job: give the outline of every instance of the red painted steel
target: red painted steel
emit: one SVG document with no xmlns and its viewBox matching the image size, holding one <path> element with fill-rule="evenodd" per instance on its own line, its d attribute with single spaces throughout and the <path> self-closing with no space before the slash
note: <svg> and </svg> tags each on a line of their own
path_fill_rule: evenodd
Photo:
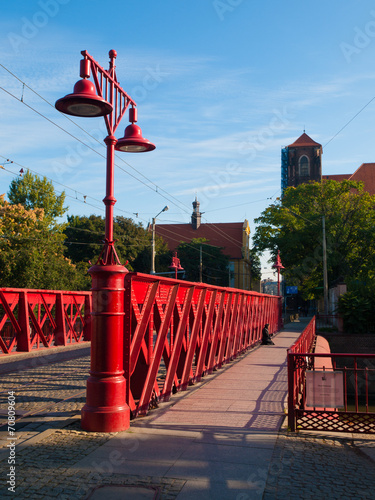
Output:
<svg viewBox="0 0 375 500">
<path fill-rule="evenodd" d="M 108 266 L 97 265 L 90 268 L 89 272 L 92 276 L 93 310 L 91 358 L 90 376 L 87 381 L 87 394 L 86 403 L 81 412 L 81 425 L 84 430 L 91 431 L 111 432 L 128 428 L 130 423 L 130 410 L 125 400 L 126 388 L 123 365 L 124 347 L 124 275 L 127 271 L 124 267 L 116 265 Z"/>
<path fill-rule="evenodd" d="M 114 172 L 115 150 L 138 153 L 155 150 L 155 145 L 143 137 L 140 127 L 133 123 L 127 127 L 124 138 L 117 140 L 114 134 L 125 112 L 131 106 L 135 108 L 136 104 L 118 83 L 115 68 L 116 51 L 112 49 L 109 53 L 109 70 L 105 70 L 85 51 L 80 52 L 84 58 L 80 64 L 80 76 L 84 79 L 76 84 L 74 92 L 56 101 L 55 106 L 59 111 L 75 116 L 90 117 L 104 116 L 108 136 L 104 139 L 107 148 L 106 161 L 106 195 L 103 201 L 105 205 L 105 237 L 104 246 L 97 263 L 89 270 L 93 281 L 93 312 L 92 317 L 93 339 L 90 378 L 87 387 L 87 403 L 82 411 L 82 427 L 86 430 L 102 432 L 126 430 L 129 426 L 130 410 L 125 403 L 124 396 L 123 361 L 122 357 L 124 304 L 123 299 L 123 275 L 128 271 L 121 264 L 116 253 L 113 236 L 113 211 L 116 200 L 114 196 Z M 92 74 L 98 96 L 94 91 L 94 86 L 85 80 Z M 137 114 L 134 108 L 129 116 L 132 122 L 137 121 Z"/>
<path fill-rule="evenodd" d="M 167 401 L 174 392 L 183 390 L 198 381 L 206 374 L 218 369 L 261 340 L 261 330 L 266 323 L 270 323 L 270 332 L 274 333 L 278 330 L 279 308 L 281 304 L 279 297 L 241 290 L 219 287 L 136 273 L 128 273 L 125 277 L 125 339 L 124 374 L 127 386 L 127 401 L 134 417 L 146 413 L 158 401 Z"/>
<path fill-rule="evenodd" d="M 46 348 L 91 340 L 91 292 L 79 292 L 44 290 L 0 288 L 0 353 L 5 354 L 10 354 L 14 352 L 27 352 L 35 349 Z"/>
<path fill-rule="evenodd" d="M 375 433 L 375 354 L 333 353 L 313 353 L 315 334 L 315 320 L 313 319 L 295 343 L 288 351 L 288 425 L 291 431 L 298 429 L 361 433 Z M 344 407 L 340 410 L 333 408 L 307 408 L 305 404 L 306 400 L 306 370 L 322 370 L 323 365 L 327 371 L 341 371 L 343 375 Z"/>
<path fill-rule="evenodd" d="M 295 358 L 294 354 L 299 354 L 304 353 L 304 356 L 312 352 L 316 334 L 316 319 L 315 315 L 311 320 L 295 343 L 288 350 L 287 358 L 288 368 L 288 426 L 293 432 L 295 429 L 295 410 L 299 402 L 299 398 L 301 393 L 301 388 L 304 384 L 306 367 L 302 362 L 298 363 L 299 358 Z"/>
</svg>

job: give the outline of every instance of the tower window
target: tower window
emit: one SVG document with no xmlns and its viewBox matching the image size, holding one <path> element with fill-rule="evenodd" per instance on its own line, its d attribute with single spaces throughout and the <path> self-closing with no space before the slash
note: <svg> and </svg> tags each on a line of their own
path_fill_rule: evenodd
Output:
<svg viewBox="0 0 375 500">
<path fill-rule="evenodd" d="M 299 160 L 299 174 L 301 177 L 305 177 L 309 176 L 309 161 L 308 157 L 304 155 Z"/>
</svg>

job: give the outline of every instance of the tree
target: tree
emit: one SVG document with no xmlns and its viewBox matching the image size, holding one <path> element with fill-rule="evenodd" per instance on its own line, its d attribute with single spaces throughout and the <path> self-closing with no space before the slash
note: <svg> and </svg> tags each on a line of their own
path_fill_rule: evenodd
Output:
<svg viewBox="0 0 375 500">
<path fill-rule="evenodd" d="M 370 287 L 357 287 L 355 286 L 339 298 L 338 307 L 338 312 L 343 319 L 344 332 L 349 333 L 367 333 L 370 325 L 373 324 L 373 314 L 375 309 L 374 286 Z"/>
<path fill-rule="evenodd" d="M 96 263 L 102 250 L 105 231 L 105 220 L 100 216 L 92 215 L 88 217 L 68 216 L 68 224 L 64 231 L 66 236 L 65 247 L 66 245 L 65 255 L 71 259 L 75 263 L 82 262 L 89 267 L 89 262 Z M 118 216 L 114 220 L 114 230 L 115 248 L 121 262 L 131 271 L 144 272 L 149 273 L 150 269 L 151 255 L 151 235 L 141 224 L 137 224 L 129 218 Z M 156 244 L 157 256 L 169 254 L 166 245 L 161 238 L 157 237 Z"/>
<path fill-rule="evenodd" d="M 177 248 L 177 253 L 182 266 L 185 270 L 185 278 L 189 281 L 199 281 L 200 277 L 200 271 L 199 267 L 200 259 L 200 251 L 202 254 L 202 281 L 206 283 L 221 286 L 228 286 L 228 277 L 229 257 L 223 254 L 221 248 L 208 244 L 206 239 L 202 238 L 197 238 L 188 243 L 181 243 Z"/>
<path fill-rule="evenodd" d="M 375 248 L 375 211 L 374 213 L 375 197 L 364 191 L 363 184 L 351 181 L 338 182 L 330 180 L 322 182 L 314 182 L 287 189 L 282 199 L 269 206 L 255 221 L 258 225 L 254 237 L 254 243 L 259 251 L 270 250 L 275 258 L 278 248 L 281 253 L 286 281 L 291 285 L 298 285 L 305 299 L 317 298 L 323 294 L 323 243 L 322 218 L 325 217 L 327 250 L 328 281 L 330 285 L 343 281 L 349 282 L 356 280 L 363 282 L 374 280 Z"/>
<path fill-rule="evenodd" d="M 261 268 L 261 262 L 259 256 L 258 250 L 253 247 L 253 248 L 250 249 L 250 263 L 251 281 L 252 285 L 255 282 L 260 282 L 261 280 L 262 275 Z"/>
<path fill-rule="evenodd" d="M 22 176 L 12 180 L 10 186 L 8 194 L 8 198 L 11 204 L 22 204 L 27 210 L 32 209 L 43 208 L 44 212 L 44 219 L 52 221 L 57 218 L 62 216 L 66 212 L 68 208 L 64 207 L 65 195 L 65 191 L 58 195 L 56 194 L 52 182 L 48 181 L 46 177 L 41 178 L 28 171 Z"/>
<path fill-rule="evenodd" d="M 56 289 L 78 290 L 86 288 L 88 284 L 82 271 L 63 256 L 63 245 L 64 235 L 58 231 L 51 231 L 49 227 L 49 219 L 45 219 L 44 210 L 40 208 L 32 209 L 26 209 L 22 204 L 10 204 L 0 197 L 0 287 Z"/>
</svg>

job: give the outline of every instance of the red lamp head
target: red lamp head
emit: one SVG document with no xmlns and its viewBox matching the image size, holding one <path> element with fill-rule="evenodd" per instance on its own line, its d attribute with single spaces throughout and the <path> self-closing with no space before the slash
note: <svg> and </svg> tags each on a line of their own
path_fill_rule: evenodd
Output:
<svg viewBox="0 0 375 500">
<path fill-rule="evenodd" d="M 276 261 L 274 265 L 271 267 L 278 269 L 276 270 L 284 269 L 286 268 L 282 265 L 280 255 L 280 250 L 278 250 L 278 253 L 276 257 Z"/>
<path fill-rule="evenodd" d="M 57 110 L 66 114 L 74 116 L 87 117 L 95 117 L 104 116 L 112 112 L 113 106 L 101 97 L 96 94 L 95 87 L 91 81 L 86 79 L 82 79 L 75 84 L 73 93 L 66 96 L 56 101 L 55 106 Z"/>
<path fill-rule="evenodd" d="M 145 152 L 154 150 L 156 146 L 146 139 L 142 137 L 142 132 L 140 126 L 133 124 L 131 124 L 126 127 L 124 137 L 118 140 L 115 146 L 116 150 L 120 151 L 137 153 L 138 152 Z"/>
<path fill-rule="evenodd" d="M 173 257 L 172 256 L 172 261 L 171 265 L 168 266 L 169 268 L 177 270 L 184 270 L 180 263 L 180 259 L 177 257 L 177 253 L 175 250 Z"/>
<path fill-rule="evenodd" d="M 148 140 L 142 137 L 142 133 L 141 128 L 133 123 L 137 121 L 137 109 L 133 106 L 129 111 L 129 119 L 132 123 L 126 127 L 124 137 L 118 140 L 115 146 L 115 150 L 126 152 L 146 152 L 154 150 L 156 146 Z"/>
</svg>

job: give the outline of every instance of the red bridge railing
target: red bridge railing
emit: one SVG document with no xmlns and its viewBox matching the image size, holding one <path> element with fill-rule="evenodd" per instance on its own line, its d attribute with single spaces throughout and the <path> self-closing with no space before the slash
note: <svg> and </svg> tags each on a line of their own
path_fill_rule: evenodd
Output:
<svg viewBox="0 0 375 500">
<path fill-rule="evenodd" d="M 360 433 L 375 433 L 375 354 L 336 353 L 326 352 L 312 352 L 315 339 L 315 319 L 313 319 L 296 342 L 288 351 L 288 425 L 291 431 L 300 430 L 311 430 Z M 307 374 L 314 383 L 308 388 L 307 381 Z"/>
<path fill-rule="evenodd" d="M 288 367 L 288 425 L 291 430 L 295 430 L 295 410 L 299 404 L 301 395 L 304 391 L 305 381 L 305 374 L 307 366 L 305 361 L 308 354 L 312 352 L 316 335 L 316 318 L 314 316 L 296 341 L 288 351 L 287 359 Z"/>
<path fill-rule="evenodd" d="M 136 273 L 126 273 L 124 280 L 125 307 L 124 324 L 124 376 L 126 383 L 126 402 L 129 406 L 133 417 L 144 414 L 159 401 L 168 401 L 172 394 L 198 382 L 204 375 L 220 368 L 260 341 L 263 327 L 268 322 L 270 334 L 280 330 L 281 297 L 236 289 L 219 287 Z M 3 354 L 69 344 L 91 339 L 92 292 L 71 292 L 40 290 L 10 289 L 2 288 L 0 292 L 0 349 Z"/>
<path fill-rule="evenodd" d="M 77 342 L 91 340 L 91 292 L 79 292 L 40 290 L 12 289 L 3 288 L 0 291 L 0 352 L 5 355 L 14 352 L 26 352 L 35 349 L 66 345 Z"/>
<path fill-rule="evenodd" d="M 136 273 L 128 273 L 125 278 L 125 344 L 125 351 L 131 354 L 124 359 L 125 377 L 127 381 L 128 404 L 134 416 L 147 413 L 148 409 L 158 401 L 167 401 L 172 393 L 183 390 L 201 379 L 205 374 L 217 369 L 260 341 L 262 329 L 266 323 L 270 323 L 270 333 L 276 332 L 279 328 L 280 297 L 234 289 L 217 287 L 199 283 L 194 283 Z"/>
</svg>

